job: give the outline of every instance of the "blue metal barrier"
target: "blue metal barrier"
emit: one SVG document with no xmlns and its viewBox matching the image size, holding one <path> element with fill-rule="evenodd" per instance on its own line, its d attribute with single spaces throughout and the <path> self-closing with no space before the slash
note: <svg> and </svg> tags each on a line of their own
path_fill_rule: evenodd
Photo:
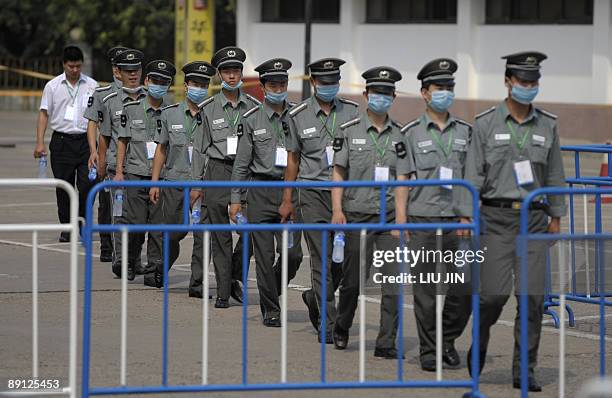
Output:
<svg viewBox="0 0 612 398">
<path fill-rule="evenodd" d="M 478 238 L 480 234 L 478 200 L 473 201 L 473 222 L 469 224 L 455 223 L 423 223 L 387 224 L 385 219 L 386 211 L 386 189 L 403 185 L 409 187 L 451 185 L 464 187 L 476 199 L 478 194 L 472 185 L 462 180 L 413 180 L 379 182 L 370 181 L 322 182 L 246 182 L 242 183 L 225 181 L 169 182 L 132 181 L 118 182 L 103 182 L 92 188 L 88 195 L 86 209 L 86 223 L 83 233 L 86 250 L 83 329 L 82 396 L 148 393 L 285 390 L 388 388 L 467 388 L 471 391 L 463 396 L 476 398 L 483 397 L 479 389 L 479 298 L 478 291 L 479 269 L 476 261 L 472 267 L 472 313 L 473 317 L 471 363 L 473 376 L 470 380 L 434 381 L 404 381 L 402 356 L 403 352 L 403 305 L 399 306 L 398 344 L 399 346 L 397 381 L 335 382 L 326 382 L 325 306 L 322 306 L 321 373 L 319 382 L 291 383 L 263 383 L 253 384 L 248 382 L 247 298 L 248 244 L 243 250 L 243 257 L 242 368 L 242 384 L 168 385 L 168 262 L 169 234 L 173 232 L 190 232 L 240 231 L 245 234 L 244 239 L 248 243 L 248 234 L 253 231 L 291 231 L 304 230 L 321 231 L 323 238 L 323 253 L 326 253 L 328 232 L 339 228 L 337 224 L 251 224 L 233 225 L 189 224 L 189 200 L 190 188 L 297 188 L 370 187 L 380 188 L 380 223 L 342 224 L 341 230 L 376 230 L 381 231 L 410 229 L 425 230 L 447 230 L 470 229 L 475 237 L 475 250 L 479 247 Z M 95 232 L 117 232 L 121 231 L 136 232 L 158 231 L 163 233 L 163 263 L 164 272 L 163 285 L 162 384 L 154 386 L 91 387 L 90 381 L 92 266 L 92 237 Z M 93 216 L 93 205 L 96 193 L 108 187 L 124 187 L 129 188 L 152 187 L 184 189 L 183 224 L 148 225 L 140 224 L 96 225 Z M 327 258 L 322 256 L 322 274 L 326 276 Z M 321 301 L 325 302 L 327 289 L 321 289 Z M 403 301 L 401 294 L 398 299 Z"/>
<path fill-rule="evenodd" d="M 605 353 L 606 339 L 605 309 L 607 304 L 605 299 L 604 258 L 602 240 L 612 240 L 612 233 L 605 233 L 600 230 L 593 234 L 558 233 L 560 234 L 539 233 L 529 234 L 528 227 L 529 206 L 535 198 L 550 195 L 563 195 L 584 194 L 600 196 L 605 190 L 598 188 L 579 189 L 575 188 L 539 188 L 529 193 L 522 203 L 520 215 L 520 231 L 518 249 L 518 253 L 520 261 L 519 291 L 520 325 L 520 361 L 521 397 L 527 397 L 528 381 L 528 326 L 527 322 L 528 294 L 524 294 L 527 284 L 527 270 L 528 244 L 529 240 L 545 241 L 566 240 L 570 241 L 592 239 L 596 241 L 597 247 L 597 266 L 600 270 L 599 289 L 599 300 L 592 299 L 588 301 L 579 300 L 575 296 L 574 301 L 591 302 L 599 304 L 600 308 L 599 314 L 600 318 L 599 338 L 600 346 L 600 376 L 605 376 L 606 372 Z M 565 303 L 565 298 L 572 300 L 571 296 L 560 291 L 556 298 L 563 298 L 560 302 Z M 560 358 L 564 355 L 563 349 L 559 351 Z M 564 331 L 565 324 L 559 325 Z M 564 373 L 559 376 L 564 378 Z M 563 339 L 562 333 L 559 339 Z M 560 365 L 560 372 L 563 367 Z"/>
</svg>

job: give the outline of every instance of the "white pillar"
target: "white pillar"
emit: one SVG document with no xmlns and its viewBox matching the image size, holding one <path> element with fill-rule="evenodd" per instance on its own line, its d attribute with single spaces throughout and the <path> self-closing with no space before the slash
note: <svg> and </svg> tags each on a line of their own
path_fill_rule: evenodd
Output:
<svg viewBox="0 0 612 398">
<path fill-rule="evenodd" d="M 257 64 L 253 64 L 253 56 L 248 53 L 258 47 L 251 41 L 258 39 L 252 35 L 253 31 L 253 25 L 258 22 L 261 15 L 261 0 L 236 0 L 236 45 L 245 50 L 247 54 L 247 58 L 245 62 L 245 73 L 252 71 Z"/>
<path fill-rule="evenodd" d="M 478 96 L 478 75 L 476 71 L 478 46 L 479 46 L 476 28 L 480 25 L 484 24 L 485 18 L 485 0 L 458 0 L 457 5 L 457 54 L 458 70 L 455 75 L 457 84 L 456 89 L 457 96 L 461 98 L 476 99 Z"/>
<path fill-rule="evenodd" d="M 348 84 L 358 84 L 362 83 L 361 75 L 363 66 L 357 62 L 360 58 L 359 49 L 359 44 L 354 40 L 355 28 L 360 24 L 364 23 L 365 19 L 365 0 L 341 0 L 340 9 L 340 52 L 339 57 L 347 62 L 341 67 L 343 84 L 341 91 L 347 93 L 359 93 L 363 90 L 357 87 L 351 86 Z M 328 56 L 336 56 L 332 54 Z"/>
<path fill-rule="evenodd" d="M 592 90 L 592 97 L 591 101 L 594 103 L 612 103 L 612 86 L 610 58 L 611 53 L 610 48 L 612 41 L 610 36 L 612 32 L 611 26 L 612 20 L 612 8 L 609 0 L 595 0 L 593 14 L 593 44 L 592 67 L 592 80 L 591 84 Z"/>
</svg>

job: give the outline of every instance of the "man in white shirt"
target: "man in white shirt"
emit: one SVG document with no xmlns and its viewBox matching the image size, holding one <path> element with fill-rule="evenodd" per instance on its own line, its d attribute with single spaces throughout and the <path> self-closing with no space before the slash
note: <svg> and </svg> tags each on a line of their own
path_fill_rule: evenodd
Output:
<svg viewBox="0 0 612 398">
<path fill-rule="evenodd" d="M 81 49 L 75 46 L 69 45 L 63 50 L 63 66 L 64 72 L 47 83 L 44 89 L 41 102 L 37 128 L 37 141 L 34 153 L 35 158 L 48 155 L 44 142 L 44 136 L 48 125 L 52 129 L 53 133 L 49 147 L 51 154 L 51 167 L 55 178 L 64 180 L 74 186 L 75 182 L 79 193 L 79 216 L 84 217 L 85 213 L 85 203 L 88 192 L 92 184 L 88 179 L 88 166 L 89 148 L 86 135 L 87 120 L 82 116 L 88 104 L 88 100 L 97 86 L 97 82 L 91 78 L 81 73 L 81 69 L 84 58 Z M 69 197 L 62 189 L 56 189 L 59 223 L 69 223 Z M 60 242 L 67 242 L 69 238 L 69 232 L 62 232 L 60 236 Z"/>
</svg>

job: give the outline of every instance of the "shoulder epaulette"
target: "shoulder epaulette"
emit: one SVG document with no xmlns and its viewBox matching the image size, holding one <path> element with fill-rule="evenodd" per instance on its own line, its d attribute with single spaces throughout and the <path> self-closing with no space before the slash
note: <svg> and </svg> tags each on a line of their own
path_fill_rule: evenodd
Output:
<svg viewBox="0 0 612 398">
<path fill-rule="evenodd" d="M 288 102 L 290 101 L 287 102 L 288 106 L 289 109 L 293 108 L 296 104 L 295 102 Z"/>
<path fill-rule="evenodd" d="M 135 105 L 140 104 L 141 101 L 139 100 L 135 100 L 137 101 L 131 101 L 124 104 L 124 107 L 126 107 L 130 105 Z"/>
<path fill-rule="evenodd" d="M 479 118 L 483 116 L 488 114 L 496 109 L 496 107 L 494 106 L 476 115 L 475 118 Z"/>
<path fill-rule="evenodd" d="M 539 108 L 536 108 L 536 111 L 551 118 L 556 120 L 557 119 L 557 115 L 554 114 Z"/>
<path fill-rule="evenodd" d="M 107 86 L 102 87 L 98 87 L 94 90 L 97 92 L 102 92 L 110 89 L 112 87 L 109 85 Z"/>
<path fill-rule="evenodd" d="M 407 124 L 403 127 L 401 128 L 400 132 L 403 133 L 404 133 L 409 129 L 414 126 L 418 125 L 420 121 L 420 119 L 415 119 Z"/>
<path fill-rule="evenodd" d="M 171 108 L 176 107 L 180 104 L 179 103 L 175 103 L 175 104 L 168 105 L 161 108 L 160 107 L 160 111 L 161 111 Z"/>
<path fill-rule="evenodd" d="M 456 121 L 457 122 L 466 126 L 470 128 L 472 128 L 472 125 L 469 123 L 461 119 L 455 119 Z"/>
<path fill-rule="evenodd" d="M 261 103 L 258 99 L 247 93 L 245 96 L 252 101 L 258 105 L 261 105 Z"/>
<path fill-rule="evenodd" d="M 116 91 L 108 95 L 103 98 L 102 102 L 106 102 L 109 99 L 117 95 L 117 92 Z"/>
<path fill-rule="evenodd" d="M 402 125 L 400 123 L 394 120 L 391 120 L 391 124 L 400 129 L 401 131 Z"/>
<path fill-rule="evenodd" d="M 206 106 L 212 102 L 214 101 L 214 97 L 212 96 L 203 101 L 199 104 L 198 105 L 199 108 L 202 108 Z"/>
<path fill-rule="evenodd" d="M 260 109 L 260 106 L 258 106 L 250 109 L 245 113 L 243 114 L 243 118 L 246 118 Z"/>
<path fill-rule="evenodd" d="M 307 105 L 307 103 L 306 102 L 302 102 L 302 103 L 294 107 L 289 111 L 289 115 L 292 117 L 293 117 L 303 110 L 306 109 Z"/>
<path fill-rule="evenodd" d="M 338 97 L 338 100 L 341 102 L 352 105 L 356 107 L 359 107 L 359 104 L 357 102 L 344 98 Z"/>
<path fill-rule="evenodd" d="M 340 128 L 344 130 L 345 129 L 353 125 L 357 124 L 361 121 L 361 117 L 357 117 L 344 123 L 340 125 Z"/>
</svg>

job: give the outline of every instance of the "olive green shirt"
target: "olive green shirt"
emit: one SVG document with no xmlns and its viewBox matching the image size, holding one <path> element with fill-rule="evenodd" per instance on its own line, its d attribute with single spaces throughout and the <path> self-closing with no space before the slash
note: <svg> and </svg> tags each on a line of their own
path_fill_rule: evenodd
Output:
<svg viewBox="0 0 612 398">
<path fill-rule="evenodd" d="M 528 117 L 520 124 L 511 116 L 505 102 L 476 116 L 471 143 L 467 154 L 465 170 L 465 179 L 474 185 L 482 199 L 511 200 L 521 201 L 531 191 L 541 187 L 565 187 L 565 179 L 556 121 L 556 116 L 545 111 L 532 106 Z M 519 186 L 514 171 L 514 163 L 529 159 L 534 179 L 532 184 Z M 565 197 L 558 195 L 548 196 L 549 207 L 548 214 L 553 217 L 560 217 L 566 214 Z M 456 209 L 460 216 L 472 217 L 471 196 L 465 192 L 461 197 Z M 520 150 L 519 145 L 524 139 L 524 146 Z"/>
<path fill-rule="evenodd" d="M 381 133 L 375 128 L 365 111 L 356 118 L 341 125 L 337 136 L 342 140 L 341 148 L 335 147 L 334 165 L 343 167 L 346 171 L 346 181 L 374 181 L 376 168 L 388 168 L 388 181 L 396 180 L 397 153 L 396 146 L 402 141 L 401 126 L 388 117 Z M 342 204 L 343 211 L 355 213 L 380 214 L 380 189 L 371 187 L 344 188 Z M 386 208 L 388 212 L 394 210 L 394 195 L 393 188 L 387 188 L 386 193 Z"/>
<path fill-rule="evenodd" d="M 98 87 L 90 97 L 88 100 L 88 105 L 84 113 L 84 118 L 97 123 L 99 131 L 109 131 L 110 127 L 109 117 L 104 118 L 104 111 L 103 98 L 112 93 L 122 89 L 113 82 L 109 85 L 104 87 Z"/>
<path fill-rule="evenodd" d="M 118 137 L 129 139 L 125 157 L 125 172 L 141 176 L 150 177 L 152 169 L 152 162 L 155 146 L 154 142 L 157 129 L 157 122 L 160 118 L 161 113 L 161 109 L 164 105 L 163 101 L 158 109 L 152 108 L 148 97 L 142 99 L 125 103 L 123 113 L 126 116 L 125 123 L 120 123 L 118 130 Z M 148 145 L 150 150 L 146 149 Z"/>
<path fill-rule="evenodd" d="M 299 168 L 297 181 L 330 181 L 332 168 L 327 156 L 327 147 L 333 147 L 333 142 L 340 125 L 359 116 L 357 103 L 338 97 L 333 100 L 331 112 L 326 116 L 314 95 L 294 107 L 289 112 L 289 135 L 287 141 L 287 151 L 299 154 Z"/>
<path fill-rule="evenodd" d="M 409 176 L 415 175 L 417 180 L 437 180 L 450 177 L 454 179 L 463 179 L 465 159 L 471 136 L 471 125 L 450 115 L 442 131 L 432 120 L 426 111 L 419 118 L 405 126 L 402 130 L 406 152 L 406 156 L 399 160 L 397 174 Z M 458 186 L 417 186 L 412 188 L 410 192 L 407 213 L 412 216 L 433 217 L 455 217 L 453 197 L 465 189 Z M 452 175 L 441 175 L 442 167 L 452 171 Z"/>
</svg>

